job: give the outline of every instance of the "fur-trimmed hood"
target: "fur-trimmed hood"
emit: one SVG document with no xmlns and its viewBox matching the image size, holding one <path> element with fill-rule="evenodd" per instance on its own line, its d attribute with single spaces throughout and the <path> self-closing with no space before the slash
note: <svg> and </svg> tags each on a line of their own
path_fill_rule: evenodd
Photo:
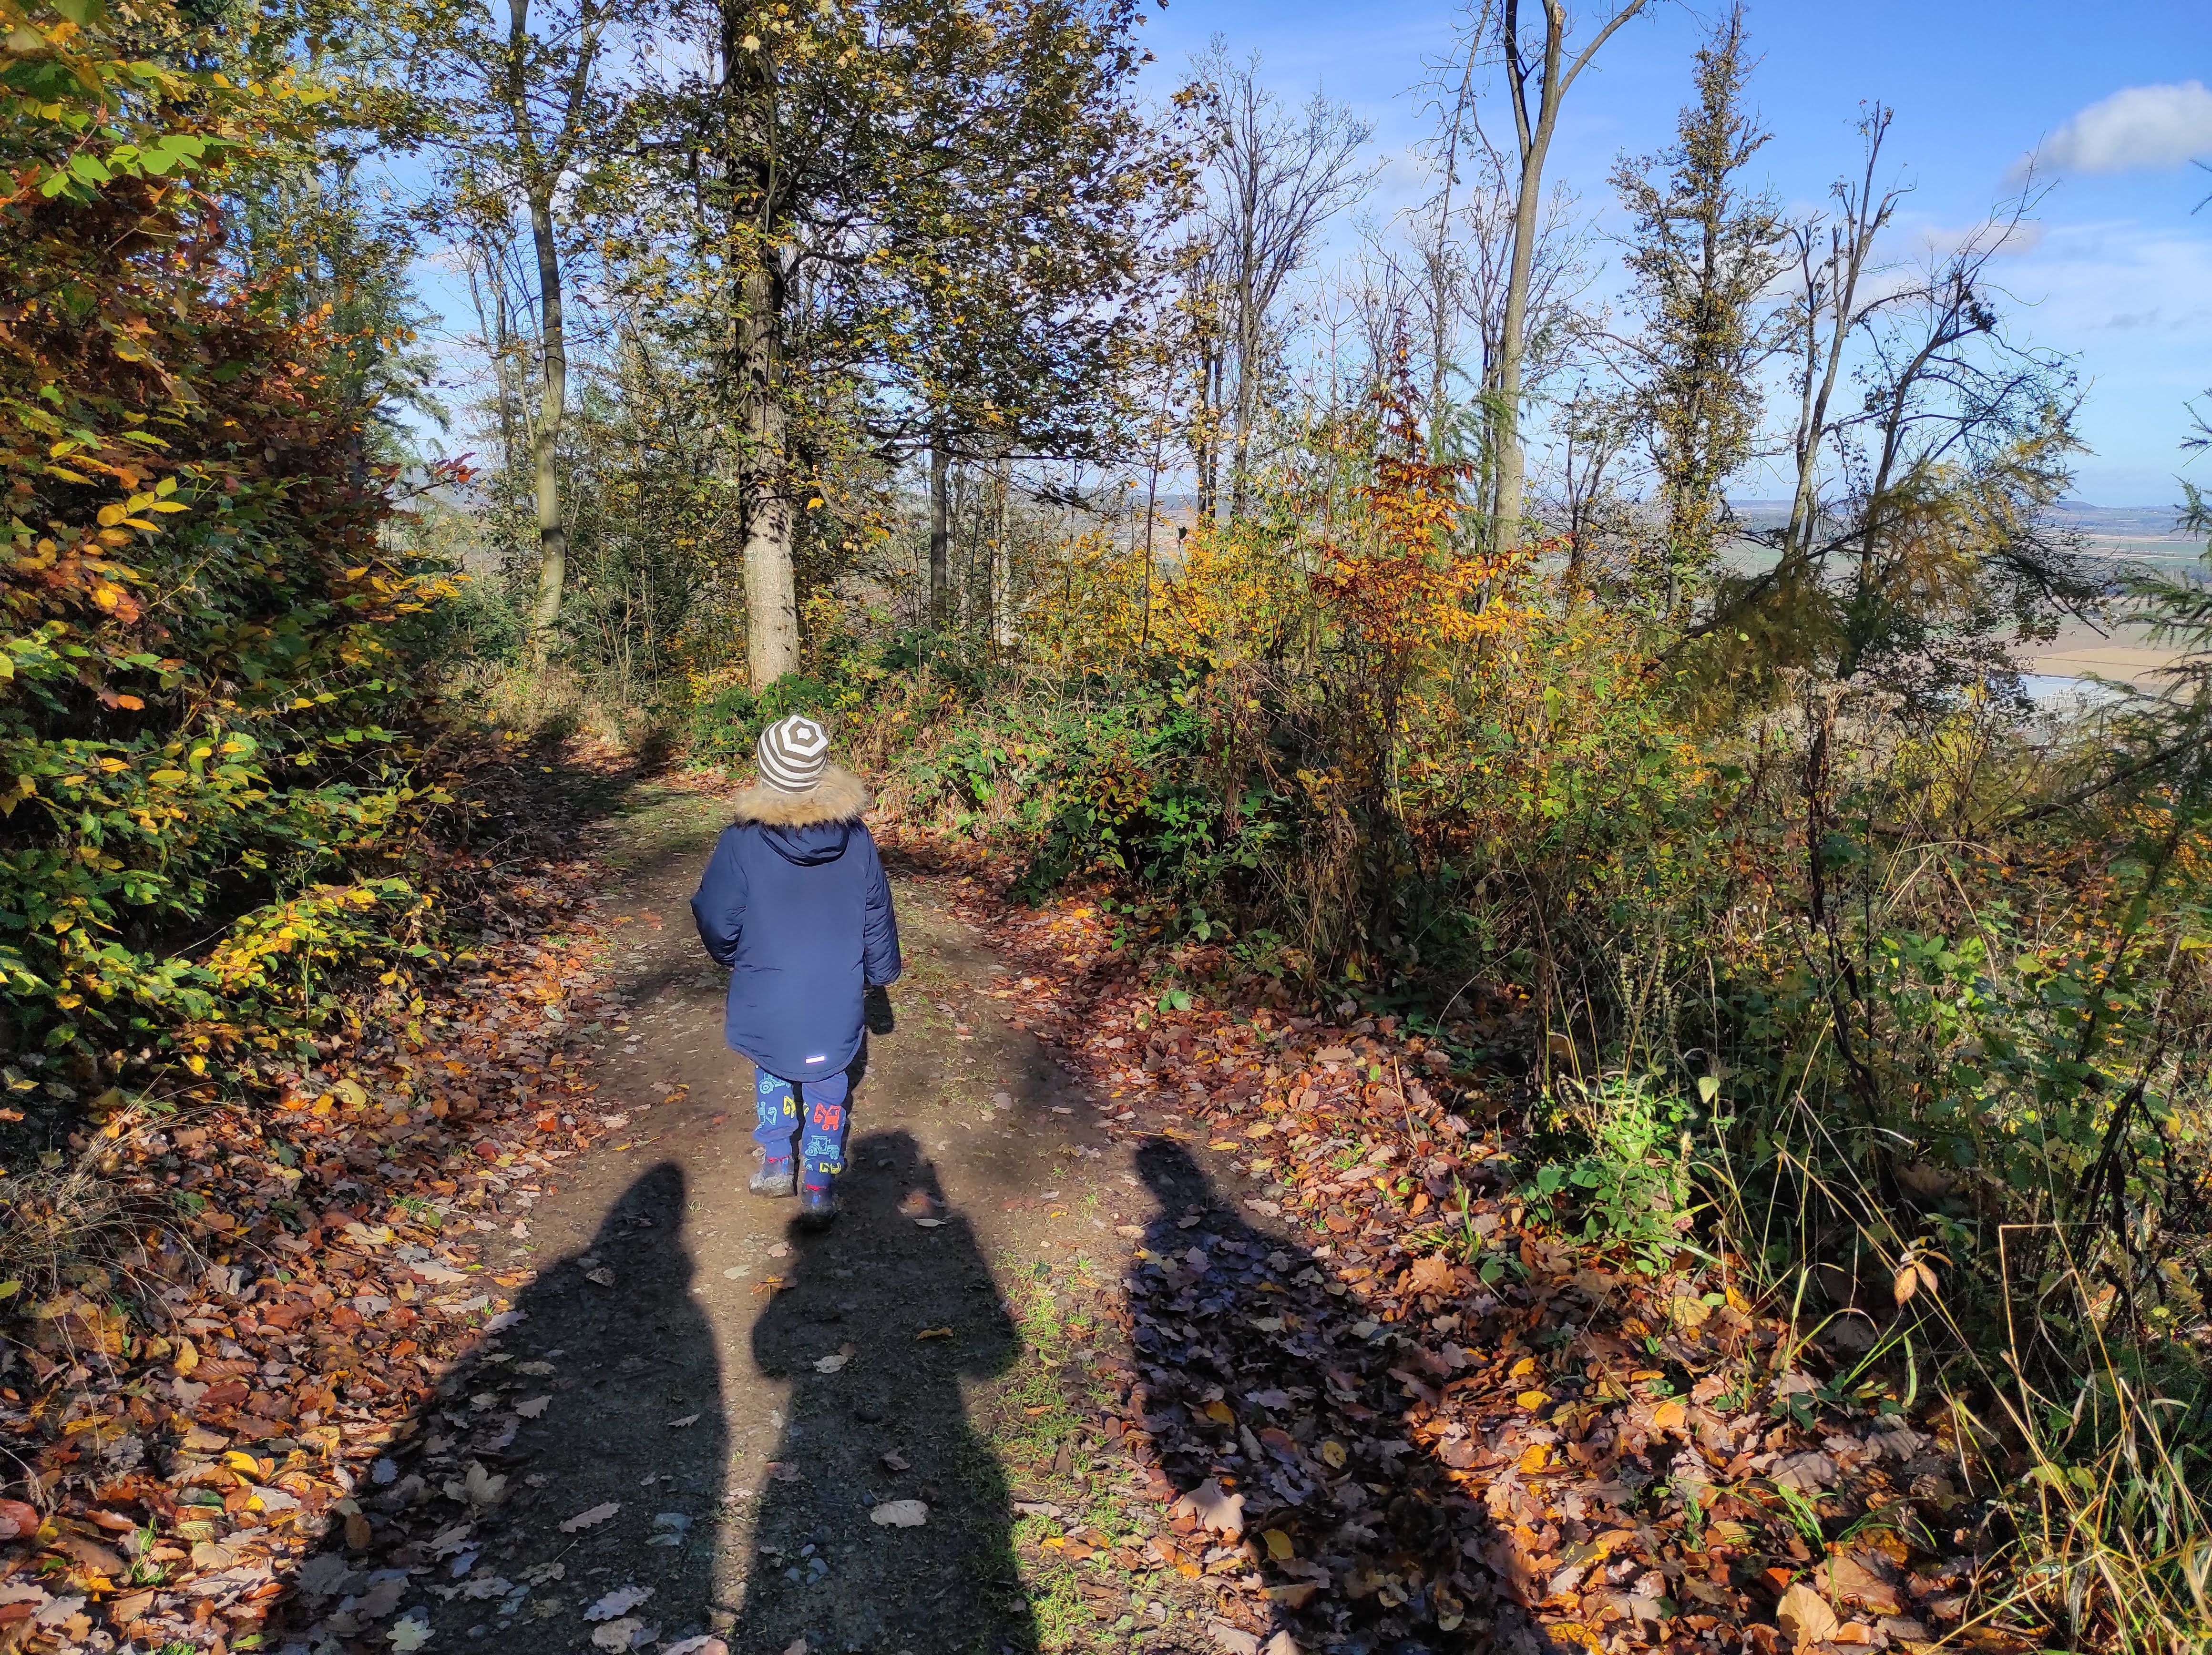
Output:
<svg viewBox="0 0 2212 1655">
<path fill-rule="evenodd" d="M 755 786 L 737 800 L 737 822 L 720 833 L 691 906 L 709 957 L 732 970 L 725 1027 L 726 1041 L 769 1075 L 799 1082 L 845 1070 L 857 1052 L 863 1037 L 865 988 L 895 981 L 902 966 L 892 898 L 879 854 L 860 814 L 868 806 L 867 791 L 850 773 L 832 768 L 803 796 Z"/>
<path fill-rule="evenodd" d="M 830 764 L 815 786 L 801 793 L 790 793 L 759 783 L 738 794 L 732 808 L 736 823 L 756 822 L 772 828 L 794 828 L 858 820 L 873 803 L 861 779 L 843 767 Z"/>
</svg>

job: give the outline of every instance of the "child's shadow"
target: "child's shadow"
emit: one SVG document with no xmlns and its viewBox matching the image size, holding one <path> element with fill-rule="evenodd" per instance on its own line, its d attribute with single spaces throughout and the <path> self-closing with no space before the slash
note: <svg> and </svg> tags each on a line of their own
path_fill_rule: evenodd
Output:
<svg viewBox="0 0 2212 1655">
<path fill-rule="evenodd" d="M 752 1350 L 761 1373 L 793 1384 L 773 1470 L 747 1465 L 762 1494 L 740 1619 L 729 1640 L 734 1652 L 783 1651 L 802 1636 L 809 1648 L 1030 1653 L 1037 1635 L 1012 1552 L 1010 1496 L 992 1446 L 969 1425 L 962 1384 L 1004 1373 L 1016 1355 L 1015 1329 L 965 1218 L 945 1211 L 934 1173 L 908 1133 L 886 1131 L 859 1140 L 848 1150 L 846 1213 L 829 1233 L 792 1236 L 798 1253 L 790 1282 L 754 1325 Z M 925 1195 L 939 1222 L 926 1226 L 898 1210 L 902 1196 Z M 927 1510 L 914 1527 L 874 1519 L 920 1516 L 912 1501 Z"/>
</svg>

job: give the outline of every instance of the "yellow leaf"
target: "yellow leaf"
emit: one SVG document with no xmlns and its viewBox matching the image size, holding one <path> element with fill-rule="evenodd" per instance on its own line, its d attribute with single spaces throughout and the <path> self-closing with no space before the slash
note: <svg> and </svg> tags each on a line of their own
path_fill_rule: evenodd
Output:
<svg viewBox="0 0 2212 1655">
<path fill-rule="evenodd" d="M 1514 1364 L 1509 1372 L 1509 1378 L 1518 1379 L 1534 1373 L 1537 1366 L 1534 1357 L 1524 1356 Z"/>
<path fill-rule="evenodd" d="M 1526 1409 L 1533 1410 L 1544 1405 L 1549 1400 L 1547 1393 L 1538 1390 L 1530 1390 L 1520 1393 L 1516 1399 L 1518 1405 Z"/>
<path fill-rule="evenodd" d="M 1522 1452 L 1518 1461 L 1518 1470 L 1524 1474 L 1541 1471 L 1548 1462 L 1549 1452 L 1546 1445 L 1537 1444 L 1530 1446 Z"/>
<path fill-rule="evenodd" d="M 1234 1415 L 1223 1401 L 1217 1399 L 1208 1403 L 1203 1411 L 1206 1417 L 1223 1425 L 1231 1425 L 1234 1423 Z"/>
<path fill-rule="evenodd" d="M 1680 1400 L 1666 1399 L 1655 1406 L 1652 1417 L 1654 1427 L 1660 1429 L 1673 1430 L 1680 1429 L 1686 1423 L 1686 1409 Z"/>
<path fill-rule="evenodd" d="M 1914 1295 L 1921 1286 L 1918 1266 L 1909 1264 L 1895 1274 L 1893 1287 L 1894 1302 L 1903 1307 Z"/>
<path fill-rule="evenodd" d="M 1293 1545 L 1288 1535 L 1281 1530 L 1274 1529 L 1265 1531 L 1263 1537 L 1269 1557 L 1273 1561 L 1282 1562 L 1291 1561 L 1295 1555 Z"/>
<path fill-rule="evenodd" d="M 1343 1444 L 1333 1438 L 1322 1442 L 1318 1451 L 1322 1458 L 1333 1469 L 1341 1469 L 1346 1463 L 1348 1457 L 1347 1452 Z"/>
</svg>

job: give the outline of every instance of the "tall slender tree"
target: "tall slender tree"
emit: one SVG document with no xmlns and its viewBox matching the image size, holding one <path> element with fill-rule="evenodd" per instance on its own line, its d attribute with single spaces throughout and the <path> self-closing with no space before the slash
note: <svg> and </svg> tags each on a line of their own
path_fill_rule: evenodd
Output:
<svg viewBox="0 0 2212 1655">
<path fill-rule="evenodd" d="M 559 624 L 568 564 L 568 526 L 561 493 L 559 453 L 568 398 L 569 354 L 563 217 L 588 195 L 583 177 L 600 158 L 596 145 L 615 118 L 603 84 L 605 41 L 613 10 L 611 0 L 504 0 L 504 15 L 465 0 L 424 0 L 408 12 L 416 85 L 432 111 L 427 135 L 443 156 L 440 172 L 446 210 L 467 218 L 522 220 L 529 238 L 537 318 L 539 409 L 531 432 L 532 493 L 538 544 L 537 588 L 528 619 L 532 659 L 544 662 Z"/>
<path fill-rule="evenodd" d="M 1725 510 L 1723 482 L 1751 457 L 1763 414 L 1757 367 L 1769 343 L 1761 317 L 1762 296 L 1782 268 L 1788 227 L 1771 194 L 1746 192 L 1739 176 L 1769 137 L 1743 102 L 1748 73 L 1742 8 L 1737 5 L 1717 27 L 1696 58 L 1696 100 L 1680 112 L 1675 144 L 1660 155 L 1617 167 L 1613 182 L 1636 226 L 1626 263 L 1644 313 L 1644 332 L 1632 344 L 1642 361 L 1641 398 L 1668 525 L 1663 603 L 1670 614 L 1683 601 L 1685 583 L 1711 565 Z"/>
<path fill-rule="evenodd" d="M 1268 380 L 1279 357 L 1279 304 L 1289 280 L 1310 258 L 1329 219 L 1363 192 L 1374 171 L 1359 161 L 1372 126 L 1319 94 L 1295 109 L 1286 109 L 1258 80 L 1258 59 L 1236 60 L 1218 39 L 1198 63 L 1206 135 L 1203 258 L 1210 289 L 1203 298 L 1223 344 L 1220 380 L 1206 421 L 1210 433 L 1225 433 L 1229 445 L 1229 509 L 1232 518 L 1245 507 L 1252 485 L 1253 451 L 1264 414 Z"/>
<path fill-rule="evenodd" d="M 1544 170 L 1565 96 L 1605 43 L 1648 5 L 1650 0 L 1631 0 L 1617 7 L 1579 51 L 1569 56 L 1570 17 L 1564 0 L 1537 0 L 1541 27 L 1524 33 L 1522 0 L 1504 0 L 1498 37 L 1514 121 L 1517 166 L 1511 250 L 1505 292 L 1497 385 L 1495 548 L 1500 556 L 1517 549 L 1522 537 L 1527 466 L 1522 417 L 1525 367 L 1529 342 L 1530 297 L 1540 227 Z M 1480 49 L 1479 36 L 1468 48 Z"/>
</svg>

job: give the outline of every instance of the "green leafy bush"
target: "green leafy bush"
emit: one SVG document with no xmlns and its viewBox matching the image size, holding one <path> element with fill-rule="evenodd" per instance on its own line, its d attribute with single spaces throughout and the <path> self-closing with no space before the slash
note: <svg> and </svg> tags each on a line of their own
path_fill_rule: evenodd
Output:
<svg viewBox="0 0 2212 1655">
<path fill-rule="evenodd" d="M 10 490 L 0 546 L 0 973 L 8 991 L 3 1044 L 18 1052 L 72 1050 L 80 1082 L 137 1051 L 179 1050 L 195 1069 L 243 1039 L 270 1040 L 324 1014 L 317 983 L 330 961 L 424 947 L 403 931 L 416 899 L 406 875 L 416 833 L 444 796 L 419 784 L 404 724 L 430 676 L 427 661 L 449 583 L 386 543 L 385 480 L 363 449 L 364 410 L 343 405 L 310 367 L 325 354 L 316 324 L 290 325 L 226 258 L 224 178 L 298 119 L 291 96 L 158 63 L 201 61 L 188 52 L 148 52 L 159 15 L 124 24 L 79 6 L 69 21 L 35 9 L 0 71 L 0 139 L 11 192 L 0 199 L 0 296 L 14 342 L 0 365 L 0 458 Z"/>
</svg>

